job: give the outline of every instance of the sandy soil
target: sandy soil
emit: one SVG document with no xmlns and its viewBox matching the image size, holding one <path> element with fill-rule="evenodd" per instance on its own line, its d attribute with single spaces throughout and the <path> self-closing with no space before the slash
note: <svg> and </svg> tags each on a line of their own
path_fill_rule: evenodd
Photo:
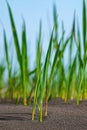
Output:
<svg viewBox="0 0 87 130">
<path fill-rule="evenodd" d="M 47 117 L 43 117 L 43 122 L 41 123 L 39 123 L 37 113 L 36 113 L 34 122 L 31 119 L 31 107 L 27 106 L 20 105 L 16 105 L 12 103 L 1 103 L 0 106 L 0 130 L 87 130 L 87 101 L 85 101 L 78 106 L 76 106 L 74 101 L 70 101 L 69 103 L 65 104 L 62 100 L 56 99 L 55 99 L 49 102 L 49 113 Z"/>
</svg>

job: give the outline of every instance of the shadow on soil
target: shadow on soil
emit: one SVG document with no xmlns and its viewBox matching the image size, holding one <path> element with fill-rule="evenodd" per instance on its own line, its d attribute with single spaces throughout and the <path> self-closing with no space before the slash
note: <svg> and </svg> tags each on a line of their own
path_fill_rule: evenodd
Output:
<svg viewBox="0 0 87 130">
<path fill-rule="evenodd" d="M 0 114 L 0 121 L 4 121 L 13 120 L 17 120 L 15 121 L 19 120 L 20 121 L 24 121 L 31 120 L 31 114 L 29 113 L 23 113 L 25 114 L 21 113 L 8 113 L 10 114 L 6 113 L 2 113 L 4 114 Z"/>
</svg>

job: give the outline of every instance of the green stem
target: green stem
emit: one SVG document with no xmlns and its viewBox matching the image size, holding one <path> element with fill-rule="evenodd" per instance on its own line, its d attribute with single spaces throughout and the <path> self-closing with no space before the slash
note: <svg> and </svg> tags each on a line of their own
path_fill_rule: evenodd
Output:
<svg viewBox="0 0 87 130">
<path fill-rule="evenodd" d="M 48 110 L 48 96 L 46 96 L 46 100 L 45 109 L 45 116 L 47 116 Z"/>
<path fill-rule="evenodd" d="M 34 120 L 35 110 L 34 106 L 32 109 L 32 120 Z"/>
<path fill-rule="evenodd" d="M 40 103 L 40 122 L 42 122 L 42 103 Z"/>
</svg>

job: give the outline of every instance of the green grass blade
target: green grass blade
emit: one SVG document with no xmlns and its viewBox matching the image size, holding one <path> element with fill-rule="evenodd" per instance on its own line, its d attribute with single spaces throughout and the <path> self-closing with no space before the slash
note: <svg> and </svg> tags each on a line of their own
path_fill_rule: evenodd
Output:
<svg viewBox="0 0 87 130">
<path fill-rule="evenodd" d="M 11 25 L 13 35 L 15 47 L 16 49 L 17 58 L 20 66 L 21 66 L 21 54 L 19 44 L 17 33 L 14 21 L 11 9 L 8 3 L 7 4 L 9 13 Z"/>
<path fill-rule="evenodd" d="M 22 75 L 22 82 L 23 86 L 24 100 L 24 105 L 26 105 L 26 82 L 28 70 L 28 63 L 27 52 L 27 48 L 26 35 L 26 30 L 25 23 L 23 20 L 22 34 L 22 73 L 21 71 Z"/>
<path fill-rule="evenodd" d="M 70 98 L 71 92 L 70 92 L 72 80 L 73 79 L 73 75 L 76 71 L 76 66 L 77 54 L 76 55 L 74 59 L 70 69 L 68 82 L 67 95 L 67 100 Z"/>
<path fill-rule="evenodd" d="M 81 54 L 82 56 L 81 47 L 81 41 L 79 28 L 79 24 L 78 23 L 77 34 L 78 38 L 77 45 L 77 51 L 78 49 L 77 53 L 78 51 L 78 56 L 80 68 L 83 68 L 83 63 L 82 58 Z"/>
<path fill-rule="evenodd" d="M 72 31 L 71 30 L 72 35 L 74 38 L 75 40 L 76 38 L 76 36 L 75 31 L 76 33 L 75 28 L 75 13 L 74 11 L 74 16 L 73 20 Z"/>
<path fill-rule="evenodd" d="M 52 47 L 53 35 L 53 30 L 50 38 L 49 46 L 47 52 L 44 66 L 43 71 L 43 81 L 42 79 L 43 83 L 43 88 L 46 82 L 46 78 L 48 71 L 48 69 L 50 61 L 51 53 Z"/>
<path fill-rule="evenodd" d="M 86 35 L 87 31 L 86 28 L 87 30 L 86 23 L 86 5 L 85 0 L 83 0 L 83 15 L 82 13 L 83 19 L 83 38 L 84 48 L 84 52 L 86 48 Z"/>
<path fill-rule="evenodd" d="M 28 75 L 29 76 L 30 76 L 35 73 L 36 73 L 37 69 L 36 67 L 35 69 L 29 72 Z"/>
<path fill-rule="evenodd" d="M 66 40 L 60 52 L 60 56 L 63 56 L 63 54 L 65 50 L 65 49 L 67 46 L 71 38 L 71 36 L 69 36 Z"/>
<path fill-rule="evenodd" d="M 58 58 L 61 59 L 61 57 L 59 57 L 60 52 L 59 48 L 64 36 L 64 33 L 63 33 L 59 43 L 59 47 L 57 47 L 54 58 L 51 70 L 50 75 L 49 81 L 51 81 L 51 78 L 52 80 L 54 70 L 57 63 L 59 61 Z M 66 47 L 65 47 L 63 51 L 64 51 Z M 62 53 L 63 53 L 63 52 L 62 51 Z"/>
<path fill-rule="evenodd" d="M 4 43 L 5 53 L 6 59 L 8 70 L 9 79 L 11 76 L 11 67 L 9 59 L 8 50 L 7 40 L 5 30 L 4 31 Z"/>
<path fill-rule="evenodd" d="M 26 31 L 25 22 L 23 21 L 22 34 L 22 56 L 23 66 L 25 69 L 24 68 L 25 72 L 23 72 L 27 74 L 28 72 L 28 59 L 27 50 L 27 46 L 26 35 Z"/>
<path fill-rule="evenodd" d="M 86 17 L 86 5 L 85 0 L 83 0 L 83 12 L 82 16 L 83 20 L 82 19 L 83 29 L 83 39 L 84 51 L 84 65 L 86 65 L 86 49 L 87 51 L 86 38 L 87 33 L 86 20 L 87 20 Z"/>
<path fill-rule="evenodd" d="M 59 40 L 58 39 L 58 23 L 57 18 L 58 18 L 57 14 L 56 5 L 54 3 L 53 10 L 53 17 L 54 25 L 55 35 L 55 39 Z"/>
<path fill-rule="evenodd" d="M 36 59 L 36 67 L 37 69 L 36 74 L 37 79 L 38 77 L 38 76 L 41 72 L 41 59 L 42 55 L 41 44 L 42 30 L 42 24 L 40 20 L 39 34 L 38 41 L 37 42 L 37 46 Z"/>
</svg>

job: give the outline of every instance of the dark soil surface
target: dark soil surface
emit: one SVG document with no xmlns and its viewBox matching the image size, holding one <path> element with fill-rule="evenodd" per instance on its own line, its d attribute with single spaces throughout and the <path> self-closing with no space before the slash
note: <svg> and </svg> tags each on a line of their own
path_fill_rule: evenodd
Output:
<svg viewBox="0 0 87 130">
<path fill-rule="evenodd" d="M 58 99 L 53 99 L 53 100 L 49 102 L 49 106 L 48 115 L 47 117 L 43 117 L 43 121 L 41 124 L 38 120 L 38 116 L 36 111 L 35 119 L 33 122 L 31 119 L 31 115 L 32 107 L 20 105 L 16 105 L 12 103 L 1 103 L 0 106 L 0 130 L 87 130 L 87 101 L 85 101 L 81 102 L 79 106 L 76 106 L 75 102 L 73 101 L 68 102 L 70 103 L 65 104 L 62 100 Z M 44 108 L 43 111 L 44 113 Z"/>
</svg>

